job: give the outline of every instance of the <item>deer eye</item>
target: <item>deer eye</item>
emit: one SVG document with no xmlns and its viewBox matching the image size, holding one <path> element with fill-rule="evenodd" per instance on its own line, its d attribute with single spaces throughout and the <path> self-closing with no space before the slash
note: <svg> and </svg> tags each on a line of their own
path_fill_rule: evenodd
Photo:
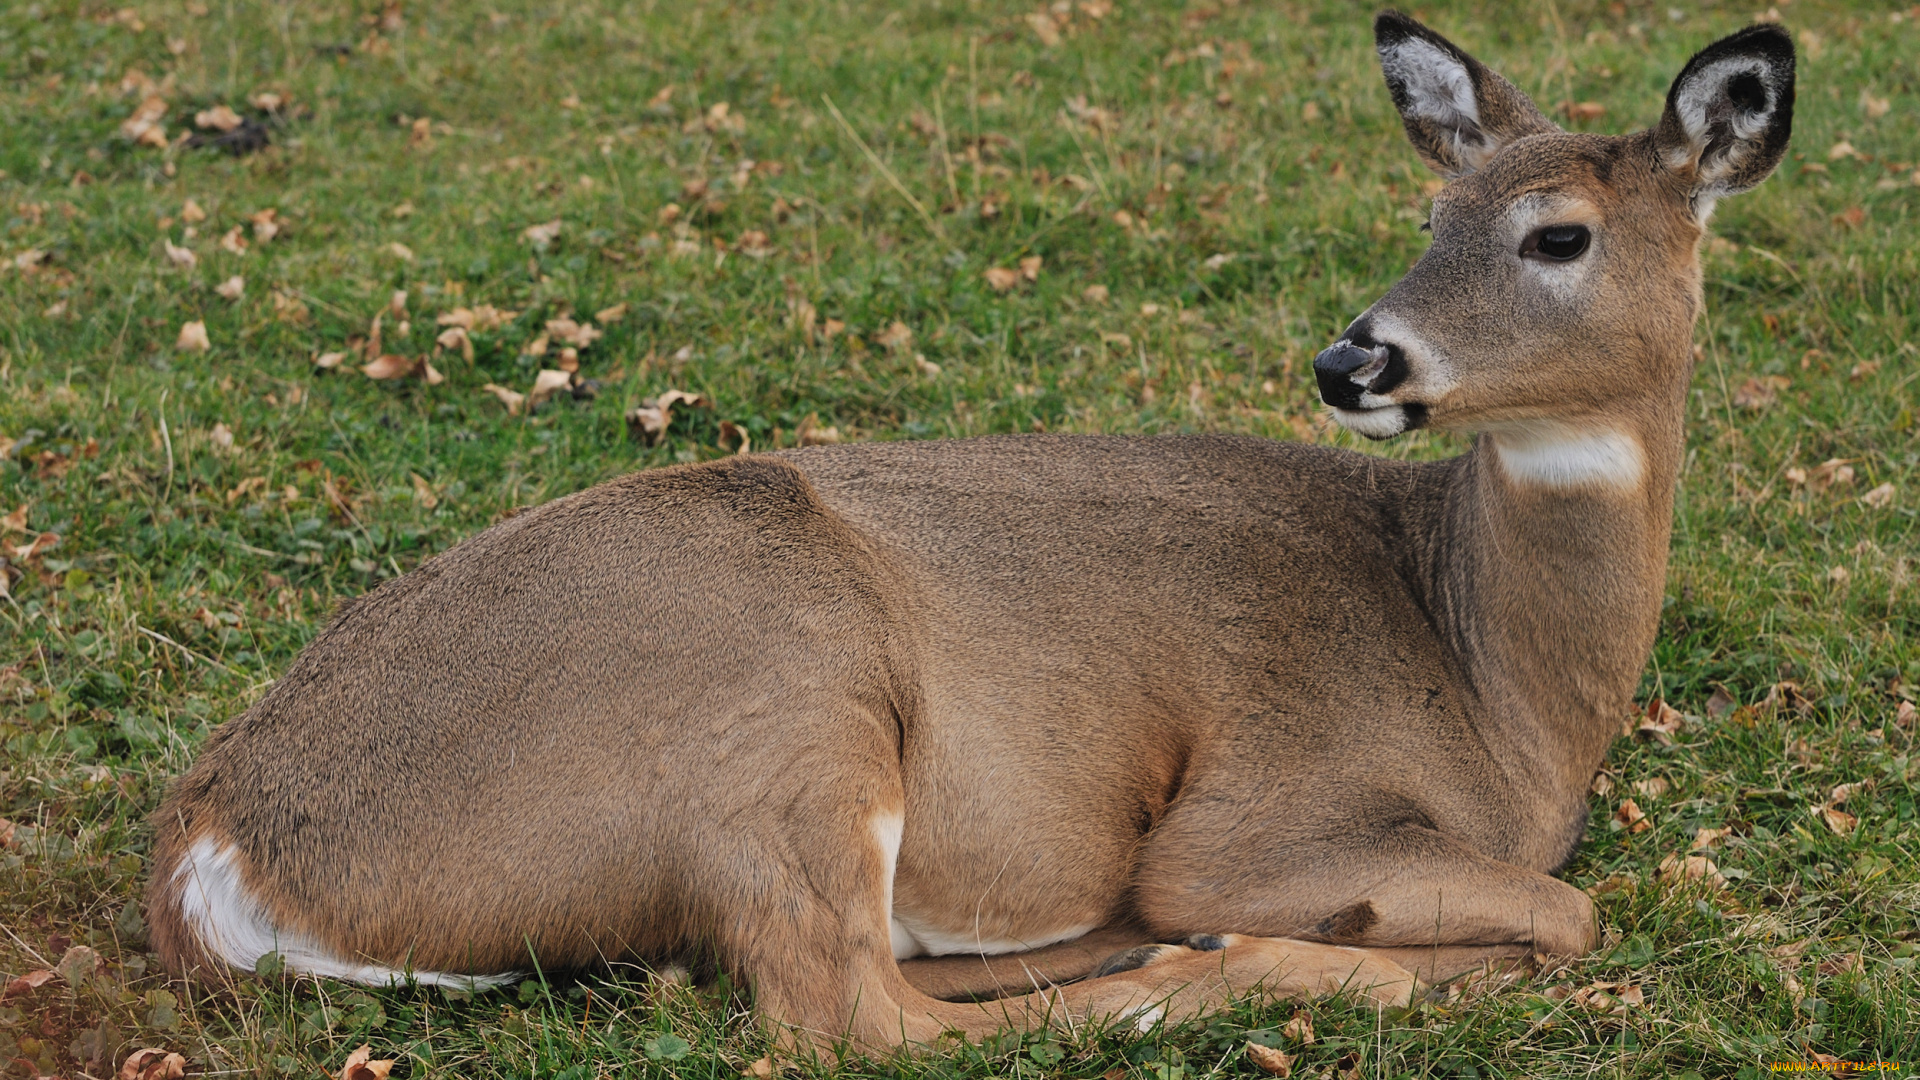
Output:
<svg viewBox="0 0 1920 1080">
<path fill-rule="evenodd" d="M 1555 261 L 1569 261 L 1583 254 L 1588 248 L 1590 241 L 1590 231 L 1583 225 L 1553 225 L 1538 230 L 1529 236 L 1521 252 L 1522 256 L 1534 255 Z"/>
</svg>

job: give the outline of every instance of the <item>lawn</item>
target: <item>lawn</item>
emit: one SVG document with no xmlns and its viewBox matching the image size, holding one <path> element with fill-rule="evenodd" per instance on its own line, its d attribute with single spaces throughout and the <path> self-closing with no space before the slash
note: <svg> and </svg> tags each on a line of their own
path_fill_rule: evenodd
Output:
<svg viewBox="0 0 1920 1080">
<path fill-rule="evenodd" d="M 1319 415 L 1310 358 L 1418 256 L 1431 180 L 1406 144 L 1372 58 L 1368 10 L 1329 3 L 734 3 L 146 3 L 131 7 L 47 0 L 0 9 L 0 583 L 0 978 L 63 972 L 0 1002 L 3 1075 L 109 1076 L 136 1046 L 180 1051 L 191 1074 L 335 1075 L 363 1043 L 402 1076 L 736 1077 L 768 1052 L 736 993 L 621 971 L 537 980 L 480 996 L 261 978 L 220 993 L 166 982 L 143 949 L 144 818 L 210 731 L 262 694 L 335 606 L 517 510 L 634 469 L 803 443 L 1025 432 L 1229 431 L 1354 446 Z M 1431 3 L 1418 12 L 1577 129 L 1625 133 L 1655 121 L 1668 83 L 1693 50 L 1757 17 L 1782 19 L 1802 48 L 1795 148 L 1775 178 L 1718 210 L 1664 619 L 1641 695 L 1658 729 L 1621 737 L 1594 789 L 1590 835 L 1568 877 L 1597 896 L 1607 944 L 1575 965 L 1502 986 L 1458 985 L 1413 1011 L 1247 1005 L 1205 1023 L 1129 1037 L 1086 1031 L 836 1067 L 860 1075 L 1194 1079 L 1257 1075 L 1248 1042 L 1285 1049 L 1301 1076 L 1761 1076 L 1773 1061 L 1892 1059 L 1920 1072 L 1920 840 L 1912 749 L 1920 660 L 1915 507 L 1920 507 L 1920 12 L 1869 3 Z M 1440 457 L 1465 443 L 1420 433 L 1366 452 Z M 1714 863 L 1701 880 L 1671 872 L 1690 851 Z M 774 1059 L 792 1077 L 829 1066 Z"/>
</svg>

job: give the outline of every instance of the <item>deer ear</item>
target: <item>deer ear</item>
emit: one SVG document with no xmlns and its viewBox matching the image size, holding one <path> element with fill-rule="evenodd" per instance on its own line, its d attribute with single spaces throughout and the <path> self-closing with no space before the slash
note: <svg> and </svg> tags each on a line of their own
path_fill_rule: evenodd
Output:
<svg viewBox="0 0 1920 1080">
<path fill-rule="evenodd" d="M 1655 145 L 1665 165 L 1688 182 L 1697 215 L 1704 221 L 1717 198 L 1750 189 L 1766 178 L 1781 161 L 1790 140 L 1795 89 L 1795 52 L 1789 35 L 1777 25 L 1756 24 L 1712 44 L 1691 59 L 1670 88 L 1663 115 L 1655 133 Z"/>
<path fill-rule="evenodd" d="M 1413 146 L 1428 166 L 1449 180 L 1467 175 L 1485 166 L 1504 146 L 1524 136 L 1559 131 L 1515 86 L 1421 23 L 1397 11 L 1383 11 L 1375 20 L 1376 45 L 1386 82 Z"/>
</svg>

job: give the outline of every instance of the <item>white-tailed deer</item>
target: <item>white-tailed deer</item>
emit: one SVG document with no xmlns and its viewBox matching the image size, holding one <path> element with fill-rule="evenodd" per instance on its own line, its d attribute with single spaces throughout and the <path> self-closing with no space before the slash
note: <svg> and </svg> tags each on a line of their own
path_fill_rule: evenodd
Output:
<svg viewBox="0 0 1920 1080">
<path fill-rule="evenodd" d="M 632 474 L 513 517 L 344 607 L 263 699 L 221 729 L 160 809 L 149 906 L 155 945 L 173 969 L 248 968 L 274 950 L 294 969 L 361 981 L 490 982 L 612 959 L 706 957 L 752 988 L 761 1015 L 791 1031 L 882 1047 L 1070 1018 L 1184 1018 L 1236 994 L 1304 995 L 1345 988 L 1387 1003 L 1410 998 L 1415 970 L 1521 953 L 1580 954 L 1595 938 L 1588 896 L 1552 876 L 1582 839 L 1588 785 L 1631 700 L 1657 628 L 1701 284 L 1697 253 L 1714 200 L 1759 183 L 1785 153 L 1794 93 L 1794 51 L 1784 31 L 1757 25 L 1709 46 L 1678 75 L 1657 128 L 1623 138 L 1561 132 L 1509 83 L 1415 20 L 1388 12 L 1374 27 L 1387 83 L 1416 150 L 1450 182 L 1433 201 L 1429 251 L 1314 364 L 1322 395 L 1346 427 L 1378 439 L 1420 426 L 1479 433 L 1469 454 L 1424 464 L 1240 437 L 1017 437 L 813 448 Z"/>
</svg>

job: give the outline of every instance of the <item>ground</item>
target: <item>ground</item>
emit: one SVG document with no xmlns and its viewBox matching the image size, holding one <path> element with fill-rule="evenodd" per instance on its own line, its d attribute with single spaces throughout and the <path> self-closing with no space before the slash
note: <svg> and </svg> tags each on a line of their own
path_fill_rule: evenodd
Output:
<svg viewBox="0 0 1920 1080">
<path fill-rule="evenodd" d="M 133 8 L 49 0 L 0 9 L 0 527 L 7 591 L 0 616 L 0 975 L 65 974 L 0 1001 L 0 1059 L 8 1075 L 109 1076 L 136 1046 L 181 1051 L 191 1074 L 333 1075 L 362 1043 L 404 1076 L 734 1076 L 768 1049 L 726 986 L 690 990 L 627 970 L 473 996 L 267 979 L 215 996 L 166 983 L 142 948 L 143 819 L 201 741 L 268 687 L 334 606 L 516 510 L 636 468 L 810 441 L 921 438 L 1013 431 L 1226 431 L 1352 445 L 1317 415 L 1310 358 L 1419 254 L 1431 181 L 1405 143 L 1371 56 L 1367 11 L 1331 3 L 700 3 L 143 3 Z M 1418 13 L 1504 72 L 1571 129 L 1626 133 L 1655 120 L 1668 82 L 1695 48 L 1758 17 L 1784 21 L 1802 48 L 1794 150 L 1775 178 L 1718 210 L 1665 615 L 1641 694 L 1647 731 L 1620 739 L 1592 798 L 1592 829 L 1567 877 L 1597 896 L 1607 945 L 1569 968 L 1383 1015 L 1326 1001 L 1300 1009 L 1245 1006 L 1208 1023 L 1147 1034 L 1018 1039 L 841 1071 L 909 1076 L 1252 1077 L 1266 1047 L 1291 1055 L 1300 1076 L 1759 1076 L 1777 1061 L 1912 1059 L 1920 1050 L 1914 964 L 1920 913 L 1912 701 L 1920 675 L 1915 574 L 1920 352 L 1920 12 L 1878 3 L 1434 3 Z M 1420 434 L 1367 452 L 1425 457 L 1459 452 L 1458 440 Z"/>
</svg>

